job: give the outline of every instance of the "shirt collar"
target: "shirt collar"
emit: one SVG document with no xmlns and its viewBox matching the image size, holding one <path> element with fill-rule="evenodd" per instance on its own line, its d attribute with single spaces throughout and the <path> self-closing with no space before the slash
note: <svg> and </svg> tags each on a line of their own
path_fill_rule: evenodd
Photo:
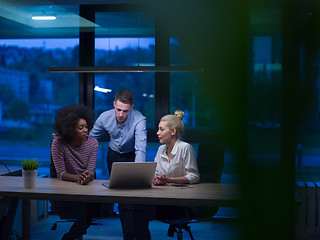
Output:
<svg viewBox="0 0 320 240">
<path fill-rule="evenodd" d="M 178 146 L 181 141 L 180 139 L 177 139 L 173 148 L 171 152 L 171 154 L 176 155 L 178 148 Z"/>
</svg>

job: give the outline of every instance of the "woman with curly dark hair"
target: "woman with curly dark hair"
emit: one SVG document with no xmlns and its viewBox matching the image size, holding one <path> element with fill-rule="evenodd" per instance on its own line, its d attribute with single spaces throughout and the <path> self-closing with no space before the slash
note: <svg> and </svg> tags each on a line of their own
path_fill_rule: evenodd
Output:
<svg viewBox="0 0 320 240">
<path fill-rule="evenodd" d="M 52 140 L 51 151 L 52 159 L 57 173 L 57 177 L 64 181 L 72 181 L 83 185 L 87 184 L 94 179 L 98 146 L 98 142 L 95 138 L 88 136 L 89 132 L 93 126 L 94 121 L 92 111 L 84 105 L 79 105 L 73 104 L 60 109 L 56 112 L 55 125 L 56 135 L 53 141 Z M 82 235 L 85 234 L 87 229 L 90 225 L 96 210 L 92 204 L 86 203 L 54 202 L 56 211 L 60 216 L 59 211 L 62 213 L 68 209 L 73 212 L 78 220 L 73 224 L 68 233 L 64 234 L 62 239 L 65 240 L 82 239 Z"/>
<path fill-rule="evenodd" d="M 86 184 L 93 180 L 95 170 L 98 145 L 98 141 L 94 138 L 87 136 L 93 125 L 93 116 L 91 110 L 83 105 L 79 105 L 73 104 L 58 110 L 56 113 L 55 129 L 58 137 L 53 140 L 51 149 L 54 165 L 56 169 L 58 178 L 62 180 L 73 181 L 82 184 Z"/>
<path fill-rule="evenodd" d="M 94 123 L 93 114 L 93 112 L 87 107 L 83 105 L 79 104 L 72 104 L 70 105 L 60 109 L 56 112 L 55 123 L 54 127 L 58 135 L 67 141 L 70 142 L 75 134 L 75 127 L 79 120 L 79 119 L 83 119 L 86 120 L 89 132 L 92 128 Z"/>
</svg>

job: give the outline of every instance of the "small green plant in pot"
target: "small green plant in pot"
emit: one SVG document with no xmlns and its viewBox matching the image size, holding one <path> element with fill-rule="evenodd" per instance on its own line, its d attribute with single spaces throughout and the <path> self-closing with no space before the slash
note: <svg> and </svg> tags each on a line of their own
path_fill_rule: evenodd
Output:
<svg viewBox="0 0 320 240">
<path fill-rule="evenodd" d="M 22 168 L 22 173 L 24 188 L 29 189 L 34 189 L 36 185 L 37 171 L 40 162 L 33 159 L 28 160 L 26 158 L 25 160 L 21 162 Z"/>
<path fill-rule="evenodd" d="M 39 166 L 39 161 L 37 161 L 34 159 L 26 159 L 20 164 L 22 164 L 22 168 L 25 170 L 37 170 Z"/>
</svg>

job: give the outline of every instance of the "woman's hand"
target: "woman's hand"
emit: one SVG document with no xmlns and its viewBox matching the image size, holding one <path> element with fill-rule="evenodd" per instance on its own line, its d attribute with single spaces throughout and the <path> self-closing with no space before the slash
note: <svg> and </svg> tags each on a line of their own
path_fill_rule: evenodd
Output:
<svg viewBox="0 0 320 240">
<path fill-rule="evenodd" d="M 87 182 L 90 182 L 92 178 L 90 175 L 93 175 L 88 171 L 90 170 L 85 170 L 84 172 L 79 175 L 77 176 L 79 176 L 78 179 L 78 183 L 82 184 L 80 185 L 85 185 L 89 183 Z"/>
<path fill-rule="evenodd" d="M 54 138 L 58 138 L 59 137 L 57 133 L 52 133 L 52 137 Z"/>
<path fill-rule="evenodd" d="M 167 175 L 157 175 L 159 176 L 155 176 L 153 182 L 154 185 L 165 185 L 169 183 L 184 184 L 190 184 L 190 182 L 185 176 L 181 177 L 170 177 L 172 178 L 165 176 Z"/>
<path fill-rule="evenodd" d="M 159 176 L 155 176 L 153 182 L 154 185 L 166 185 L 166 184 L 168 180 L 169 179 L 165 176 L 167 175 L 157 175 Z"/>
</svg>

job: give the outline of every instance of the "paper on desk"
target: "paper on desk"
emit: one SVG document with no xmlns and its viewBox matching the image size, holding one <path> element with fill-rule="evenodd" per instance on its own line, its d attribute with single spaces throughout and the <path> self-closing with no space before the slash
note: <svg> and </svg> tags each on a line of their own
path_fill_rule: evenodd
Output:
<svg viewBox="0 0 320 240">
<path fill-rule="evenodd" d="M 180 189 L 185 188 L 192 188 L 194 187 L 188 184 L 177 184 L 171 183 L 173 184 L 167 184 L 168 186 L 172 186 L 176 187 Z"/>
</svg>

